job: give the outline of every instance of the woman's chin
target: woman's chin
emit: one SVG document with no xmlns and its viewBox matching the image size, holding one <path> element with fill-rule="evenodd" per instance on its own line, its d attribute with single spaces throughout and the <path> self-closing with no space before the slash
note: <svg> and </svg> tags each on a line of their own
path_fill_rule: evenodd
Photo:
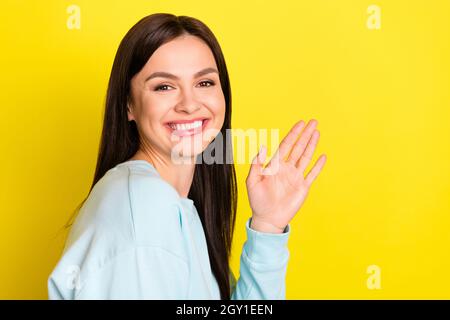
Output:
<svg viewBox="0 0 450 320">
<path fill-rule="evenodd" d="M 172 150 L 171 154 L 171 158 L 174 164 L 183 164 L 196 163 L 197 157 L 203 153 L 204 149 L 202 146 L 194 147 L 178 147 L 177 149 L 176 145 Z"/>
</svg>

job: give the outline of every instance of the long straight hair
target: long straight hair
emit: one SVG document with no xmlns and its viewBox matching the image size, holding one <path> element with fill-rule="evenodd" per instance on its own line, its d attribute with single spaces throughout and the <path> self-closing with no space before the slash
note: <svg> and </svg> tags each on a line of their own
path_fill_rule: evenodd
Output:
<svg viewBox="0 0 450 320">
<path fill-rule="evenodd" d="M 129 159 L 138 151 L 140 139 L 135 121 L 128 121 L 127 114 L 127 103 L 130 99 L 130 82 L 133 76 L 141 70 L 158 47 L 175 38 L 187 34 L 197 36 L 207 44 L 213 53 L 218 69 L 226 106 L 224 122 L 220 133 L 224 139 L 222 154 L 232 158 L 232 138 L 226 133 L 231 127 L 231 91 L 228 73 L 224 57 L 219 44 L 211 30 L 202 22 L 197 19 L 186 16 L 177 16 L 165 13 L 156 13 L 143 18 L 134 25 L 123 38 L 118 48 L 113 64 L 107 90 L 102 133 L 95 173 L 88 195 L 77 208 L 65 227 L 71 227 L 78 210 L 87 199 L 94 186 L 105 174 L 108 170 Z M 233 161 L 225 161 L 218 163 L 207 164 L 203 162 L 195 163 L 195 171 L 188 197 L 194 201 L 198 213 L 205 232 L 211 268 L 219 286 L 221 299 L 228 300 L 231 295 L 231 287 L 235 279 L 229 267 L 229 261 L 234 230 L 237 204 L 237 194 L 236 175 Z"/>
</svg>

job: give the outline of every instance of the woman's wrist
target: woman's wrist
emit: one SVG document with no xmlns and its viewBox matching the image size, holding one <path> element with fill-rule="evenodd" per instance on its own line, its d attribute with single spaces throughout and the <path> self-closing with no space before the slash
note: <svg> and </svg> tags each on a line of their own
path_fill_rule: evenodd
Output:
<svg viewBox="0 0 450 320">
<path fill-rule="evenodd" d="M 256 231 L 266 233 L 275 233 L 279 234 L 284 233 L 285 228 L 287 227 L 281 228 L 280 228 L 270 223 L 259 220 L 252 217 L 250 223 L 250 228 Z"/>
</svg>

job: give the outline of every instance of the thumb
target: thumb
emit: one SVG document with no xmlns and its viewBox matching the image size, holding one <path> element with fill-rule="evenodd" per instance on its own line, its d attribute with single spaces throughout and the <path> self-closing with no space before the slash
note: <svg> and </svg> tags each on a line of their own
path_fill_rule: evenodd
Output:
<svg viewBox="0 0 450 320">
<path fill-rule="evenodd" d="M 247 180 L 248 185 L 252 185 L 260 180 L 262 176 L 262 172 L 265 159 L 266 159 L 267 149 L 264 145 L 261 145 L 260 149 L 256 156 L 253 158 L 249 174 Z"/>
</svg>

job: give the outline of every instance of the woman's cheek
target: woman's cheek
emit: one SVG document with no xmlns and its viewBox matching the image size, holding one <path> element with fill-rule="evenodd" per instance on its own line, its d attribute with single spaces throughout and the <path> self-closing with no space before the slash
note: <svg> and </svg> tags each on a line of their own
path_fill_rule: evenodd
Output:
<svg viewBox="0 0 450 320">
<path fill-rule="evenodd" d="M 155 119 L 159 119 L 163 117 L 165 113 L 167 113 L 173 104 L 168 98 L 162 97 L 153 96 L 148 98 L 145 103 L 146 103 L 148 115 L 155 118 Z"/>
<path fill-rule="evenodd" d="M 207 105 L 209 105 L 212 111 L 216 117 L 219 117 L 220 115 L 225 113 L 225 101 L 222 92 L 218 93 L 209 97 Z"/>
<path fill-rule="evenodd" d="M 219 130 L 222 126 L 224 121 L 226 111 L 226 107 L 224 99 L 222 99 L 218 101 L 217 106 L 215 113 L 215 117 L 218 119 L 219 123 Z"/>
</svg>

